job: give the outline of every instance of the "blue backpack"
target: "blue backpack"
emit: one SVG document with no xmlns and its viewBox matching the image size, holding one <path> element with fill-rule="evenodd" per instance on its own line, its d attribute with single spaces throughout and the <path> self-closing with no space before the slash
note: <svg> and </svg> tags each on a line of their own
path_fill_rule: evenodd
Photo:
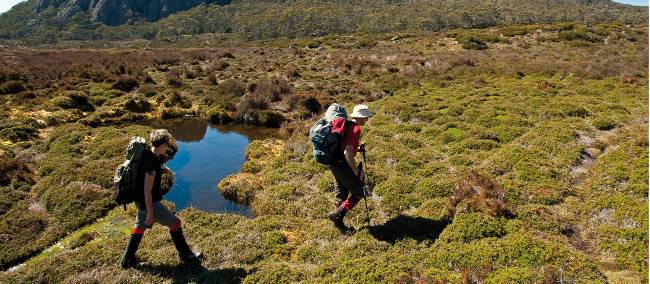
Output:
<svg viewBox="0 0 650 284">
<path fill-rule="evenodd" d="M 347 112 L 341 105 L 334 103 L 328 107 L 324 117 L 319 120 L 310 130 L 310 138 L 313 148 L 313 155 L 315 160 L 320 163 L 326 165 L 334 164 L 340 157 L 340 147 L 342 139 L 344 135 L 347 124 Z"/>
</svg>

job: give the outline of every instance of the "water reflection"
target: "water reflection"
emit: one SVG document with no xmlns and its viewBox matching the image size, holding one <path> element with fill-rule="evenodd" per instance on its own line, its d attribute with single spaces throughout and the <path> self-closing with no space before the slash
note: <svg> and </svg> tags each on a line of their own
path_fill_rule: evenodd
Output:
<svg viewBox="0 0 650 284">
<path fill-rule="evenodd" d="M 190 206 L 204 211 L 233 213 L 251 216 L 250 209 L 225 199 L 216 188 L 219 181 L 225 177 L 240 170 L 244 160 L 245 151 L 251 140 L 274 136 L 270 130 L 243 126 L 215 126 L 201 120 L 191 120 L 165 121 L 152 122 L 149 126 L 156 128 L 167 128 L 178 142 L 179 150 L 172 161 L 166 162 L 176 175 L 175 183 L 170 191 L 164 198 L 175 203 L 177 211 Z"/>
<path fill-rule="evenodd" d="M 164 128 L 168 130 L 174 137 L 177 141 L 188 142 L 193 142 L 200 141 L 205 135 L 207 131 L 208 126 L 208 122 L 195 119 L 185 120 L 161 121 L 156 121 L 152 122 L 151 127 L 156 128 Z"/>
</svg>

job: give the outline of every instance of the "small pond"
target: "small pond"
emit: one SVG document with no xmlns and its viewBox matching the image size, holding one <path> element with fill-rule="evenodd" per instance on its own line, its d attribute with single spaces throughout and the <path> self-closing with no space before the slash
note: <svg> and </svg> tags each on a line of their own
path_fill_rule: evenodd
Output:
<svg viewBox="0 0 650 284">
<path fill-rule="evenodd" d="M 165 194 L 164 199 L 174 202 L 177 210 L 192 207 L 203 211 L 240 214 L 246 216 L 252 216 L 250 209 L 224 198 L 217 188 L 219 181 L 229 175 L 238 172 L 243 164 L 247 147 L 252 140 L 271 137 L 276 130 L 262 129 L 253 127 L 213 125 L 197 119 L 189 120 L 159 121 L 149 123 L 150 127 L 168 129 L 179 145 L 179 149 L 173 160 L 169 161 L 166 165 L 175 173 L 175 182 L 169 193 Z"/>
</svg>

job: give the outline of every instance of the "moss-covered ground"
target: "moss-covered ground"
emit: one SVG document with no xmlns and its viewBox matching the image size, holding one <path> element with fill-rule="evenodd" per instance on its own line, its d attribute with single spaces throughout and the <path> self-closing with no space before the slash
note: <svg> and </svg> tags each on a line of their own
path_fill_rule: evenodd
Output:
<svg viewBox="0 0 650 284">
<path fill-rule="evenodd" d="M 571 25 L 522 26 L 483 30 L 459 30 L 428 35 L 339 36 L 258 43 L 255 47 L 179 50 L 180 58 L 155 48 L 122 73 L 112 54 L 139 54 L 139 50 L 7 51 L 15 59 L 45 52 L 66 63 L 72 53 L 101 55 L 114 70 L 91 69 L 112 74 L 95 80 L 93 73 L 78 79 L 54 72 L 61 80 L 51 82 L 27 69 L 18 69 L 20 74 L 3 73 L 3 81 L 22 81 L 27 90 L 1 96 L 0 195 L 0 263 L 4 269 L 24 263 L 0 274 L 0 283 L 170 282 L 265 283 L 305 282 L 388 283 L 644 283 L 648 281 L 648 92 L 647 29 L 614 25 L 587 27 Z M 189 210 L 179 211 L 189 243 L 207 255 L 202 264 L 180 264 L 166 229 L 158 225 L 147 232 L 138 255 L 146 263 L 136 269 L 122 270 L 118 265 L 134 213 L 133 205 L 125 212 L 111 203 L 111 171 L 119 164 L 129 136 L 147 134 L 148 127 L 129 125 L 131 119 L 166 118 L 188 114 L 225 123 L 230 121 L 280 127 L 281 138 L 251 142 L 241 172 L 222 181 L 218 187 L 226 196 L 252 207 L 254 218 Z M 353 236 L 339 233 L 325 216 L 334 206 L 332 174 L 312 159 L 306 132 L 327 103 L 339 100 L 350 110 L 355 103 L 366 102 L 376 114 L 362 130 L 368 151 L 369 180 L 374 192 L 367 200 L 372 222 L 366 225 L 363 200 L 345 219 L 358 230 Z M 137 87 L 124 78 L 130 69 Z M 485 50 L 465 44 L 483 42 Z"/>
</svg>

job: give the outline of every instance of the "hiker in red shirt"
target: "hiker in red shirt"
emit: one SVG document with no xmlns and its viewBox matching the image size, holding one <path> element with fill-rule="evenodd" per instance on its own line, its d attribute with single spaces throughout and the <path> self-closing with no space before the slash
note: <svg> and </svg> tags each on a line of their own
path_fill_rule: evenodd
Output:
<svg viewBox="0 0 650 284">
<path fill-rule="evenodd" d="M 342 231 L 349 231 L 351 228 L 346 227 L 343 219 L 347 212 L 353 208 L 364 196 L 362 179 L 364 174 L 363 171 L 358 169 L 355 161 L 355 157 L 359 149 L 360 142 L 361 128 L 368 120 L 372 113 L 365 104 L 355 106 L 351 115 L 352 120 L 346 123 L 346 128 L 341 145 L 341 159 L 329 167 L 335 178 L 336 205 L 336 210 L 330 213 L 329 217 L 333 222 L 336 227 Z"/>
</svg>

